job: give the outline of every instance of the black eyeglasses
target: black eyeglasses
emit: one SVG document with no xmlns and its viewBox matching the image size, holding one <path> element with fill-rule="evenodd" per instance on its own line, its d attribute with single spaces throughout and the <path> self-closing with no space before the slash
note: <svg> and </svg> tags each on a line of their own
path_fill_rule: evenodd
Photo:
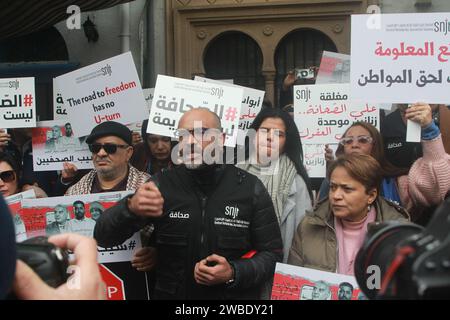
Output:
<svg viewBox="0 0 450 320">
<path fill-rule="evenodd" d="M 125 149 L 125 148 L 129 147 L 129 145 L 125 145 L 113 144 L 109 143 L 103 144 L 93 143 L 95 144 L 89 144 L 89 149 L 92 153 L 96 154 L 102 149 L 108 154 L 113 154 L 117 152 L 117 148 L 121 148 Z"/>
<path fill-rule="evenodd" d="M 15 174 L 16 173 L 12 170 L 10 170 L 6 171 L 0 172 L 0 179 L 4 182 L 8 183 L 14 181 L 16 177 Z"/>
</svg>

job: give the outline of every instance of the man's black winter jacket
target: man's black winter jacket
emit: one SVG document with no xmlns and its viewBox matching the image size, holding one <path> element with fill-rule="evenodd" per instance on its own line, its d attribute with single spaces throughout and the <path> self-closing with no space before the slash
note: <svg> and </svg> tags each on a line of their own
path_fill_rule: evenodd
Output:
<svg viewBox="0 0 450 320">
<path fill-rule="evenodd" d="M 184 166 L 175 167 L 151 178 L 158 187 L 164 199 L 163 216 L 157 219 L 144 219 L 130 212 L 127 206 L 127 199 L 123 199 L 115 206 L 105 211 L 96 224 L 94 235 L 100 246 L 109 247 L 120 244 L 147 224 L 153 223 L 155 228 L 153 239 L 158 252 L 158 263 L 156 269 L 156 280 L 153 299 L 259 299 L 260 286 L 273 275 L 276 262 L 282 260 L 282 241 L 278 223 L 271 199 L 264 186 L 258 178 L 231 165 L 221 165 L 216 168 L 212 176 L 212 190 L 209 198 L 202 192 L 194 178 Z M 235 270 L 235 282 L 230 285 L 223 284 L 209 287 L 197 284 L 194 279 L 194 264 L 212 254 L 217 254 L 226 258 Z M 252 258 L 246 259 L 240 258 L 252 249 L 257 252 Z"/>
</svg>

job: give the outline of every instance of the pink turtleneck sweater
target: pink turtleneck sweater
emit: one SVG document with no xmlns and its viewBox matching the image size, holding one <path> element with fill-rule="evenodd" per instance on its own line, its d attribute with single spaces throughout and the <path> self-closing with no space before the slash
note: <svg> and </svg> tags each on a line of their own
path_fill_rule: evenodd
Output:
<svg viewBox="0 0 450 320">
<path fill-rule="evenodd" d="M 366 217 L 362 220 L 358 222 L 354 222 L 346 220 L 335 218 L 335 226 L 338 245 L 338 268 L 337 272 L 340 274 L 350 275 L 354 276 L 354 264 L 357 252 L 358 252 L 362 245 L 366 234 L 368 224 L 374 222 L 376 218 L 376 212 L 374 207 L 372 206 Z"/>
</svg>

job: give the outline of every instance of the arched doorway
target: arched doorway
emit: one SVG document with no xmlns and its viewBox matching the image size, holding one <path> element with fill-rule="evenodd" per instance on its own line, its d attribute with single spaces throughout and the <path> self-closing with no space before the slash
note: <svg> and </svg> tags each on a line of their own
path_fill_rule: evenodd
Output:
<svg viewBox="0 0 450 320">
<path fill-rule="evenodd" d="M 328 51 L 337 52 L 336 46 L 330 38 L 318 30 L 310 29 L 298 29 L 288 34 L 280 41 L 275 54 L 276 78 L 276 97 L 279 97 L 281 87 L 284 79 L 289 71 L 296 68 L 303 69 L 315 66 L 319 67 L 322 54 L 323 51 Z M 305 84 L 312 83 L 312 80 L 298 80 L 295 84 Z"/>
<path fill-rule="evenodd" d="M 263 55 L 259 46 L 251 37 L 241 32 L 226 32 L 215 38 L 206 48 L 203 61 L 204 61 L 205 74 L 207 78 L 216 79 L 233 79 L 235 84 L 250 87 L 257 89 L 265 90 L 265 80 L 262 74 Z"/>
</svg>

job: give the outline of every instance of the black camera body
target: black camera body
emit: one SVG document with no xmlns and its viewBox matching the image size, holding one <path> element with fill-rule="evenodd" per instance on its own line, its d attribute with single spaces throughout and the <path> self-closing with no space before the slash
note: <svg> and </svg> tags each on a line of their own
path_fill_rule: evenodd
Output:
<svg viewBox="0 0 450 320">
<path fill-rule="evenodd" d="M 392 221 L 382 223 L 369 230 L 364 243 L 357 255 L 355 262 L 355 276 L 362 291 L 370 299 L 448 299 L 450 295 L 450 197 L 434 212 L 432 219 L 426 228 L 410 223 L 401 223 Z M 369 270 L 371 266 L 377 266 L 380 271 L 379 288 L 375 288 L 370 285 L 373 275 Z"/>
<path fill-rule="evenodd" d="M 69 256 L 67 250 L 59 248 L 48 242 L 47 237 L 36 237 L 27 240 L 16 245 L 17 249 L 17 258 L 23 261 L 29 266 L 38 274 L 40 278 L 50 286 L 55 288 L 66 282 L 69 276 L 67 272 L 69 265 Z"/>
</svg>

